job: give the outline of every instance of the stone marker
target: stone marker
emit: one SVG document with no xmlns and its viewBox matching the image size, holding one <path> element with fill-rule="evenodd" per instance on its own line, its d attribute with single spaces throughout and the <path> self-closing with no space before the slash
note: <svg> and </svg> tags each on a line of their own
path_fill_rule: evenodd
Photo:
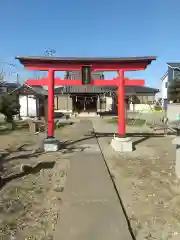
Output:
<svg viewBox="0 0 180 240">
<path fill-rule="evenodd" d="M 54 138 L 48 138 L 46 137 L 46 133 L 42 133 L 44 132 L 40 133 L 39 134 L 39 139 L 37 148 L 42 150 L 46 152 L 55 152 L 59 150 L 59 146 L 60 144 L 58 140 Z"/>
<path fill-rule="evenodd" d="M 132 152 L 133 150 L 133 148 L 132 139 L 128 137 L 114 137 L 111 142 L 111 145 L 113 149 L 117 152 Z"/>
<path fill-rule="evenodd" d="M 59 141 L 57 139 L 53 138 L 45 138 L 43 144 L 44 142 L 44 151 L 47 152 L 55 152 L 59 150 Z"/>
</svg>

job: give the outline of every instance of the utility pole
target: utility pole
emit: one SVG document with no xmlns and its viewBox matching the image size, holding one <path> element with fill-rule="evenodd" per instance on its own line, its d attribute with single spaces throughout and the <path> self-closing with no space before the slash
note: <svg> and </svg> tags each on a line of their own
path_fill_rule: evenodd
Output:
<svg viewBox="0 0 180 240">
<path fill-rule="evenodd" d="M 17 79 L 16 77 L 17 86 L 19 86 L 19 74 L 17 72 Z"/>
</svg>

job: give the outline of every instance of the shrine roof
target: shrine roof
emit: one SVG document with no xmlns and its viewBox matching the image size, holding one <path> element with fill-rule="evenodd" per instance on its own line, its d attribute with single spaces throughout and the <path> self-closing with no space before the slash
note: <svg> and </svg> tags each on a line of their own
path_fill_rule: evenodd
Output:
<svg viewBox="0 0 180 240">
<path fill-rule="evenodd" d="M 96 86 L 67 86 L 65 87 L 61 87 L 55 88 L 55 94 L 60 94 L 64 93 L 69 94 L 76 94 L 81 93 L 86 94 L 90 93 L 93 94 L 93 93 L 97 94 L 114 92 L 118 89 L 117 88 L 116 86 L 102 86 L 104 87 Z M 126 96 L 140 94 L 150 95 L 154 95 L 160 91 L 158 89 L 145 86 L 125 86 L 125 94 Z"/>
<path fill-rule="evenodd" d="M 114 58 L 108 58 L 88 57 L 60 57 L 40 56 L 18 56 L 14 58 L 19 60 L 21 64 L 25 65 L 26 64 L 32 63 L 37 64 L 41 63 L 52 64 L 57 63 L 55 64 L 67 63 L 71 64 L 72 63 L 83 64 L 102 63 L 107 63 L 105 64 L 112 63 L 120 64 L 125 63 L 143 63 L 149 65 L 153 60 L 157 60 L 155 56 L 134 57 L 130 57 Z"/>
</svg>

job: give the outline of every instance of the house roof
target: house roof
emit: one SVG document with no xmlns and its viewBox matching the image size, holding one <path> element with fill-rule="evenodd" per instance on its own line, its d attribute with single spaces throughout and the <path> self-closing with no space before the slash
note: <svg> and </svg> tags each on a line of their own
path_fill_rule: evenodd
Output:
<svg viewBox="0 0 180 240">
<path fill-rule="evenodd" d="M 180 63 L 167 63 L 169 67 L 170 66 L 172 68 L 176 68 L 180 69 Z"/>
<path fill-rule="evenodd" d="M 55 89 L 55 94 L 67 93 L 68 94 L 86 93 L 92 93 L 96 94 L 107 93 L 116 91 L 117 87 L 115 86 L 107 86 L 102 87 L 98 86 L 70 86 L 66 87 L 60 87 Z M 125 95 L 140 94 L 144 94 L 142 93 L 149 94 L 155 94 L 160 91 L 159 90 L 155 88 L 146 87 L 142 86 L 125 86 Z"/>
<path fill-rule="evenodd" d="M 4 95 L 5 95 L 12 91 L 20 86 L 19 84 L 12 82 L 0 82 L 0 92 L 1 96 Z"/>
<path fill-rule="evenodd" d="M 22 85 L 19 87 L 18 87 L 11 92 L 10 94 L 15 93 L 13 92 L 21 91 L 23 89 L 28 89 L 32 91 L 35 95 L 46 96 L 48 95 L 47 89 L 46 91 L 42 86 L 34 86 L 32 87 L 24 84 Z"/>
<path fill-rule="evenodd" d="M 136 64 L 137 64 L 141 65 L 144 70 L 153 60 L 157 60 L 155 56 L 135 57 L 131 57 L 113 58 L 109 58 L 85 57 L 65 57 L 35 56 L 17 56 L 16 59 L 18 59 L 22 65 L 23 64 L 26 67 L 38 67 L 40 70 L 44 65 L 46 69 L 47 68 L 52 67 L 56 68 L 57 67 L 64 66 L 66 72 L 67 65 L 67 63 L 70 68 L 73 66 L 90 65 L 92 66 L 96 64 L 99 64 L 99 70 L 104 69 L 104 66 L 100 66 L 104 64 L 108 70 L 108 67 L 115 69 L 119 69 L 122 65 L 126 66 L 130 64 L 133 65 L 135 70 L 137 68 Z"/>
<path fill-rule="evenodd" d="M 32 90 L 36 92 L 37 94 L 46 96 L 47 94 L 48 96 L 48 91 L 46 90 L 41 86 L 32 86 L 32 88 L 31 86 Z"/>
<path fill-rule="evenodd" d="M 14 88 L 16 88 L 20 86 L 20 84 L 13 82 L 7 82 L 5 81 L 0 83 L 0 87 Z"/>
<path fill-rule="evenodd" d="M 142 93 L 149 94 L 147 93 L 151 94 L 155 94 L 159 92 L 159 89 L 149 87 L 145 86 L 125 86 L 125 93 L 126 95 L 131 94 L 129 95 L 134 94 L 144 94 Z"/>
</svg>

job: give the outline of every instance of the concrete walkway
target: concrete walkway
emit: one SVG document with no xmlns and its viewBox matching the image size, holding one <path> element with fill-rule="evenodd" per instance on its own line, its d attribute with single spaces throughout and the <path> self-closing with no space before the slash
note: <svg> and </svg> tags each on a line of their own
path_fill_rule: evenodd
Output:
<svg viewBox="0 0 180 240">
<path fill-rule="evenodd" d="M 63 239 L 64 240 L 132 240 L 132 238 L 128 228 L 127 222 L 117 196 L 107 169 L 103 158 L 96 139 L 94 137 L 89 139 L 85 139 L 81 141 L 77 141 L 74 146 L 83 150 L 81 152 L 77 151 L 67 157 L 71 160 L 71 166 L 68 172 L 67 180 L 64 193 L 63 204 L 55 235 L 55 240 Z M 85 136 L 89 132 L 93 131 L 92 124 L 90 121 L 84 121 L 74 124 L 72 131 L 73 141 L 76 134 L 76 140 L 89 137 Z"/>
</svg>

